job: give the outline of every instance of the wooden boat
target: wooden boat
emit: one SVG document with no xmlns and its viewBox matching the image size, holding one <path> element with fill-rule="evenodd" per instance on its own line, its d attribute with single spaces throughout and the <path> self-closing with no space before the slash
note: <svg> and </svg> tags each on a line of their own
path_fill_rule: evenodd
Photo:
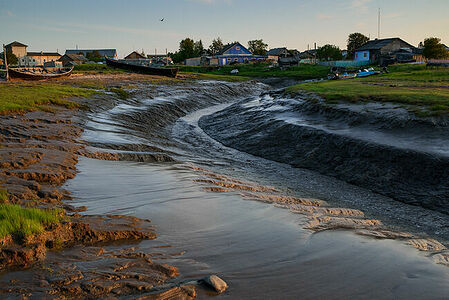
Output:
<svg viewBox="0 0 449 300">
<path fill-rule="evenodd" d="M 34 67 L 36 68 L 8 68 L 9 80 L 48 80 L 59 79 L 68 77 L 72 74 L 73 68 L 67 69 L 68 68 L 62 69 L 58 69 L 56 72 L 48 71 L 44 68 Z"/>
<path fill-rule="evenodd" d="M 152 75 L 157 75 L 171 77 L 175 78 L 176 77 L 179 70 L 178 68 L 159 68 L 147 66 L 137 65 L 135 65 L 123 62 L 105 57 L 107 65 L 112 67 L 126 70 L 138 73 L 140 73 Z"/>
</svg>

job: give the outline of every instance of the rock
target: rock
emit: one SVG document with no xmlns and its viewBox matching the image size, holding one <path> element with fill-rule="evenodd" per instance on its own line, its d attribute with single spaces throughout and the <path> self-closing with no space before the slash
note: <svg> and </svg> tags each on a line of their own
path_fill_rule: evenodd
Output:
<svg viewBox="0 0 449 300">
<path fill-rule="evenodd" d="M 215 291 L 219 293 L 223 293 L 228 287 L 227 283 L 217 276 L 216 275 L 212 275 L 204 278 L 203 280 L 208 286 L 212 287 Z"/>
</svg>

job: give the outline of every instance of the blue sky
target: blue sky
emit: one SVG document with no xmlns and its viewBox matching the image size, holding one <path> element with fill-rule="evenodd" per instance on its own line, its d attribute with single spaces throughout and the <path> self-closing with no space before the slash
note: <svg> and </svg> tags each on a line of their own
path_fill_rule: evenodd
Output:
<svg viewBox="0 0 449 300">
<path fill-rule="evenodd" d="M 348 34 L 352 32 L 361 32 L 373 38 L 377 36 L 377 11 L 380 6 L 382 10 L 381 37 L 394 37 L 398 36 L 415 45 L 426 37 L 435 36 L 442 38 L 443 42 L 449 44 L 449 0 L 276 0 L 127 0 L 78 0 L 74 1 L 54 0 L 0 0 L 0 43 L 8 43 L 16 40 L 29 45 L 29 51 L 58 51 L 62 54 L 66 49 L 83 48 L 117 48 L 121 57 L 134 50 L 154 53 L 156 48 L 159 53 L 177 50 L 181 38 L 188 37 L 199 39 L 207 46 L 213 38 L 220 36 L 226 42 L 238 40 L 245 46 L 248 40 L 261 38 L 272 47 L 284 46 L 305 50 L 315 42 L 319 45 L 330 43 L 345 48 Z M 165 22 L 159 22 L 160 18 L 165 18 Z"/>
</svg>

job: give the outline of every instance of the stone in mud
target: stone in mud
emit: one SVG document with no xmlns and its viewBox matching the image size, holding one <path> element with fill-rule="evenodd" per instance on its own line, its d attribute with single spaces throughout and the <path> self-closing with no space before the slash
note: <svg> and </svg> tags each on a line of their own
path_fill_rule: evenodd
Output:
<svg viewBox="0 0 449 300">
<path fill-rule="evenodd" d="M 208 286 L 212 287 L 215 291 L 219 293 L 223 293 L 228 287 L 227 283 L 217 276 L 216 275 L 212 275 L 204 278 L 203 280 Z"/>
</svg>

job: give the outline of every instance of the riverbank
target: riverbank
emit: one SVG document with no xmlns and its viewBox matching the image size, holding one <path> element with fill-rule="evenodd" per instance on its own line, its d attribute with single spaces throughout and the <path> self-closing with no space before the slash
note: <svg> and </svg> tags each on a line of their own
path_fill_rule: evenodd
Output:
<svg viewBox="0 0 449 300">
<path fill-rule="evenodd" d="M 420 116 L 430 116 L 447 115 L 449 111 L 449 69 L 441 67 L 427 67 L 423 64 L 417 65 L 396 65 L 389 67 L 389 73 L 380 75 L 357 79 L 340 80 L 320 82 L 302 83 L 289 87 L 286 92 L 293 93 L 301 91 L 306 91 L 314 93 L 324 98 L 329 104 L 337 104 L 346 101 L 352 103 L 374 102 L 398 104 L 398 108 L 405 108 Z"/>
<path fill-rule="evenodd" d="M 120 76 L 88 76 L 76 77 L 60 82 L 42 82 L 0 83 L 0 99 L 1 117 L 0 150 L 1 154 L 0 167 L 1 208 L 0 267 L 1 277 L 0 294 L 19 297 L 81 298 L 96 296 L 141 294 L 145 291 L 151 293 L 153 298 L 162 298 L 168 294 L 189 299 L 195 296 L 195 287 L 170 285 L 156 292 L 154 288 L 179 275 L 177 268 L 150 260 L 153 254 L 134 251 L 134 245 L 142 240 L 157 238 L 151 221 L 132 217 L 113 215 L 79 215 L 86 207 L 73 207 L 65 201 L 72 199 L 70 193 L 61 187 L 67 180 L 75 177 L 79 155 L 101 159 L 120 159 L 116 154 L 91 152 L 80 138 L 84 121 L 81 117 L 83 110 L 90 109 L 128 97 L 130 93 L 121 88 L 129 82 L 143 81 L 157 83 L 166 79 L 145 77 L 129 74 Z M 97 271 L 86 269 L 84 265 L 96 266 Z M 120 246 L 112 242 L 121 242 Z"/>
<path fill-rule="evenodd" d="M 368 191 L 317 173 L 268 160 L 226 147 L 208 136 L 202 129 L 202 120 L 219 112 L 224 116 L 231 110 L 232 123 L 216 122 L 223 128 L 206 132 L 221 141 L 220 133 L 239 138 L 251 132 L 250 127 L 259 124 L 232 111 L 238 104 L 254 112 L 262 110 L 265 118 L 283 109 L 292 111 L 285 101 L 271 101 L 265 92 L 271 91 L 268 86 L 254 82 L 225 82 L 205 80 L 164 80 L 145 76 L 125 74 L 89 74 L 79 78 L 75 76 L 67 84 L 99 92 L 89 99 L 73 99 L 84 109 L 77 111 L 57 106 L 50 112 L 35 111 L 16 115 L 17 123 L 6 128 L 5 135 L 34 150 L 45 149 L 47 142 L 56 150 L 70 149 L 66 173 L 73 175 L 62 187 L 52 183 L 51 188 L 58 188 L 63 196 L 55 205 L 61 205 L 70 215 L 70 221 L 60 220 L 63 226 L 69 223 L 89 223 L 87 238 L 103 236 L 103 242 L 61 243 L 61 239 L 52 239 L 45 243 L 47 257 L 28 269 L 4 273 L 0 279 L 0 286 L 9 286 L 1 292 L 14 295 L 67 297 L 93 295 L 100 298 L 109 295 L 119 298 L 139 296 L 162 298 L 174 295 L 209 297 L 216 294 L 189 286 L 203 276 L 217 273 L 230 283 L 230 289 L 219 297 L 259 299 L 265 297 L 303 298 L 330 297 L 409 297 L 418 295 L 446 295 L 449 269 L 444 266 L 449 261 L 445 243 L 422 232 L 410 233 L 380 219 L 390 213 L 398 219 L 408 216 L 414 219 L 417 211 L 405 206 L 380 206 L 394 202 Z M 107 242 L 113 233 L 122 231 L 146 232 L 147 237 L 125 239 L 113 243 Z M 425 228 L 449 228 L 435 221 L 439 216 L 421 209 L 423 218 L 415 218 L 421 222 L 435 220 Z M 371 212 L 343 200 L 356 199 L 368 206 L 389 207 L 375 217 Z M 56 160 L 46 161 L 46 152 L 39 163 L 49 170 L 59 165 Z M 66 129 L 69 133 L 51 131 L 45 124 Z M 77 159 L 76 169 L 70 169 L 72 151 Z M 50 121 L 44 114 L 55 117 L 60 113 L 62 121 Z M 266 124 L 258 128 L 259 136 L 270 126 Z M 56 251 L 61 245 L 74 247 L 63 251 Z M 37 181 L 36 191 L 48 184 Z M 42 200 L 38 206 L 53 207 Z M 248 142 L 257 140 L 257 136 L 248 138 Z M 27 174 L 31 164 L 23 168 Z M 272 140 L 283 141 L 278 135 Z M 242 131 L 233 129 L 244 125 Z M 272 151 L 282 153 L 273 146 Z"/>
</svg>

